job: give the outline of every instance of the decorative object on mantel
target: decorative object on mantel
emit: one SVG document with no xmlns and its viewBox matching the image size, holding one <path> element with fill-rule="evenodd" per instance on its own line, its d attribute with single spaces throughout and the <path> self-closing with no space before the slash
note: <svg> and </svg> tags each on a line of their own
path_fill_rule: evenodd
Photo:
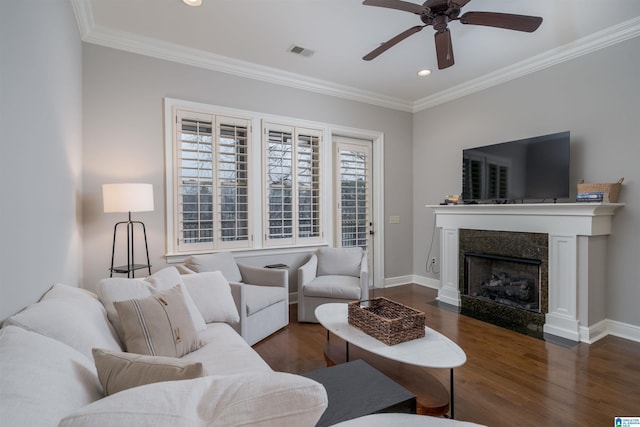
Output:
<svg viewBox="0 0 640 427">
<path fill-rule="evenodd" d="M 145 212 L 154 210 L 153 192 L 153 188 L 152 184 L 135 183 L 125 183 L 121 184 L 103 184 L 103 201 L 105 213 L 116 212 L 128 212 L 128 220 L 117 222 L 114 227 L 110 275 L 111 278 L 114 273 L 126 273 L 128 277 L 135 277 L 135 270 L 147 268 L 150 276 L 151 268 L 147 241 L 146 228 L 143 222 L 139 221 L 132 221 L 131 216 L 131 212 Z M 118 228 L 122 224 L 126 224 L 127 232 L 127 264 L 122 266 L 114 267 L 114 261 L 116 237 Z M 147 264 L 135 264 L 134 257 L 134 225 L 141 225 L 143 232 L 145 245 Z"/>
<path fill-rule="evenodd" d="M 620 178 L 616 183 L 585 183 L 584 180 L 580 180 L 577 185 L 578 193 L 576 200 L 576 202 L 594 202 L 617 203 L 620 190 L 624 178 Z"/>
<path fill-rule="evenodd" d="M 461 199 L 461 197 L 458 193 L 458 195 L 446 195 L 444 199 L 443 205 L 456 204 L 456 205 L 460 203 Z"/>
<path fill-rule="evenodd" d="M 419 338 L 425 337 L 425 314 L 419 311 L 383 297 L 362 301 L 355 301 L 348 303 L 348 323 L 387 345 L 393 345 Z"/>
</svg>

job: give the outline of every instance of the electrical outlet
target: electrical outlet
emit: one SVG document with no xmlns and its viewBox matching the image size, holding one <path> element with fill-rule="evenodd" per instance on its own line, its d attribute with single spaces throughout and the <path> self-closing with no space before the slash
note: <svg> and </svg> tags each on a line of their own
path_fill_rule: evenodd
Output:
<svg viewBox="0 0 640 427">
<path fill-rule="evenodd" d="M 432 257 L 431 260 L 431 264 L 434 265 L 437 263 L 437 259 L 436 257 Z"/>
</svg>

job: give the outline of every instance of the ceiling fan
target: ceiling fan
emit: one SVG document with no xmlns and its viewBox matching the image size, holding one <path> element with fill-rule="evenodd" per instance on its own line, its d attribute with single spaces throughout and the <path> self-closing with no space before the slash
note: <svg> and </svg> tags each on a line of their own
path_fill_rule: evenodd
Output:
<svg viewBox="0 0 640 427">
<path fill-rule="evenodd" d="M 401 0 L 364 0 L 363 5 L 382 7 L 410 12 L 418 15 L 424 25 L 418 25 L 410 28 L 383 43 L 362 58 L 367 61 L 372 60 L 398 43 L 428 26 L 432 26 L 436 30 L 435 37 L 436 52 L 439 69 L 444 69 L 454 65 L 454 59 L 450 32 L 448 26 L 449 21 L 457 20 L 464 24 L 479 25 L 533 33 L 541 24 L 543 19 L 540 17 L 492 12 L 467 12 L 460 16 L 461 10 L 470 0 L 427 0 L 421 5 Z"/>
</svg>

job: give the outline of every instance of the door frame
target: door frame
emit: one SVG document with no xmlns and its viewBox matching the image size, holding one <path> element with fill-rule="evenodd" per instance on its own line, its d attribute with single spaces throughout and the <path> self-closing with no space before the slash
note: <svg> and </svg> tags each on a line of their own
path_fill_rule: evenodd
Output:
<svg viewBox="0 0 640 427">
<path fill-rule="evenodd" d="M 373 288 L 379 288 L 384 287 L 384 199 L 384 134 L 380 132 L 347 127 L 333 126 L 330 129 L 332 153 L 334 145 L 333 137 L 338 136 L 372 141 L 372 193 L 373 197 L 372 204 L 372 219 L 374 232 L 372 244 L 373 246 L 373 271 L 369 271 L 370 282 Z M 334 208 L 330 216 L 330 228 L 334 234 L 335 226 L 333 218 L 333 214 Z"/>
</svg>

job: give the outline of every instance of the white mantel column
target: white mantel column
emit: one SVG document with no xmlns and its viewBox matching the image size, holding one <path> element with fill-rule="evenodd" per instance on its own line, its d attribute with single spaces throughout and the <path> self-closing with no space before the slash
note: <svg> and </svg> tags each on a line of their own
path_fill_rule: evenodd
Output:
<svg viewBox="0 0 640 427">
<path fill-rule="evenodd" d="M 439 290 L 437 299 L 445 303 L 456 306 L 460 306 L 461 304 L 458 279 L 459 281 L 459 259 L 458 255 L 459 249 L 459 228 L 442 228 L 441 233 L 441 245 L 440 249 L 441 271 L 441 287 Z"/>
</svg>

